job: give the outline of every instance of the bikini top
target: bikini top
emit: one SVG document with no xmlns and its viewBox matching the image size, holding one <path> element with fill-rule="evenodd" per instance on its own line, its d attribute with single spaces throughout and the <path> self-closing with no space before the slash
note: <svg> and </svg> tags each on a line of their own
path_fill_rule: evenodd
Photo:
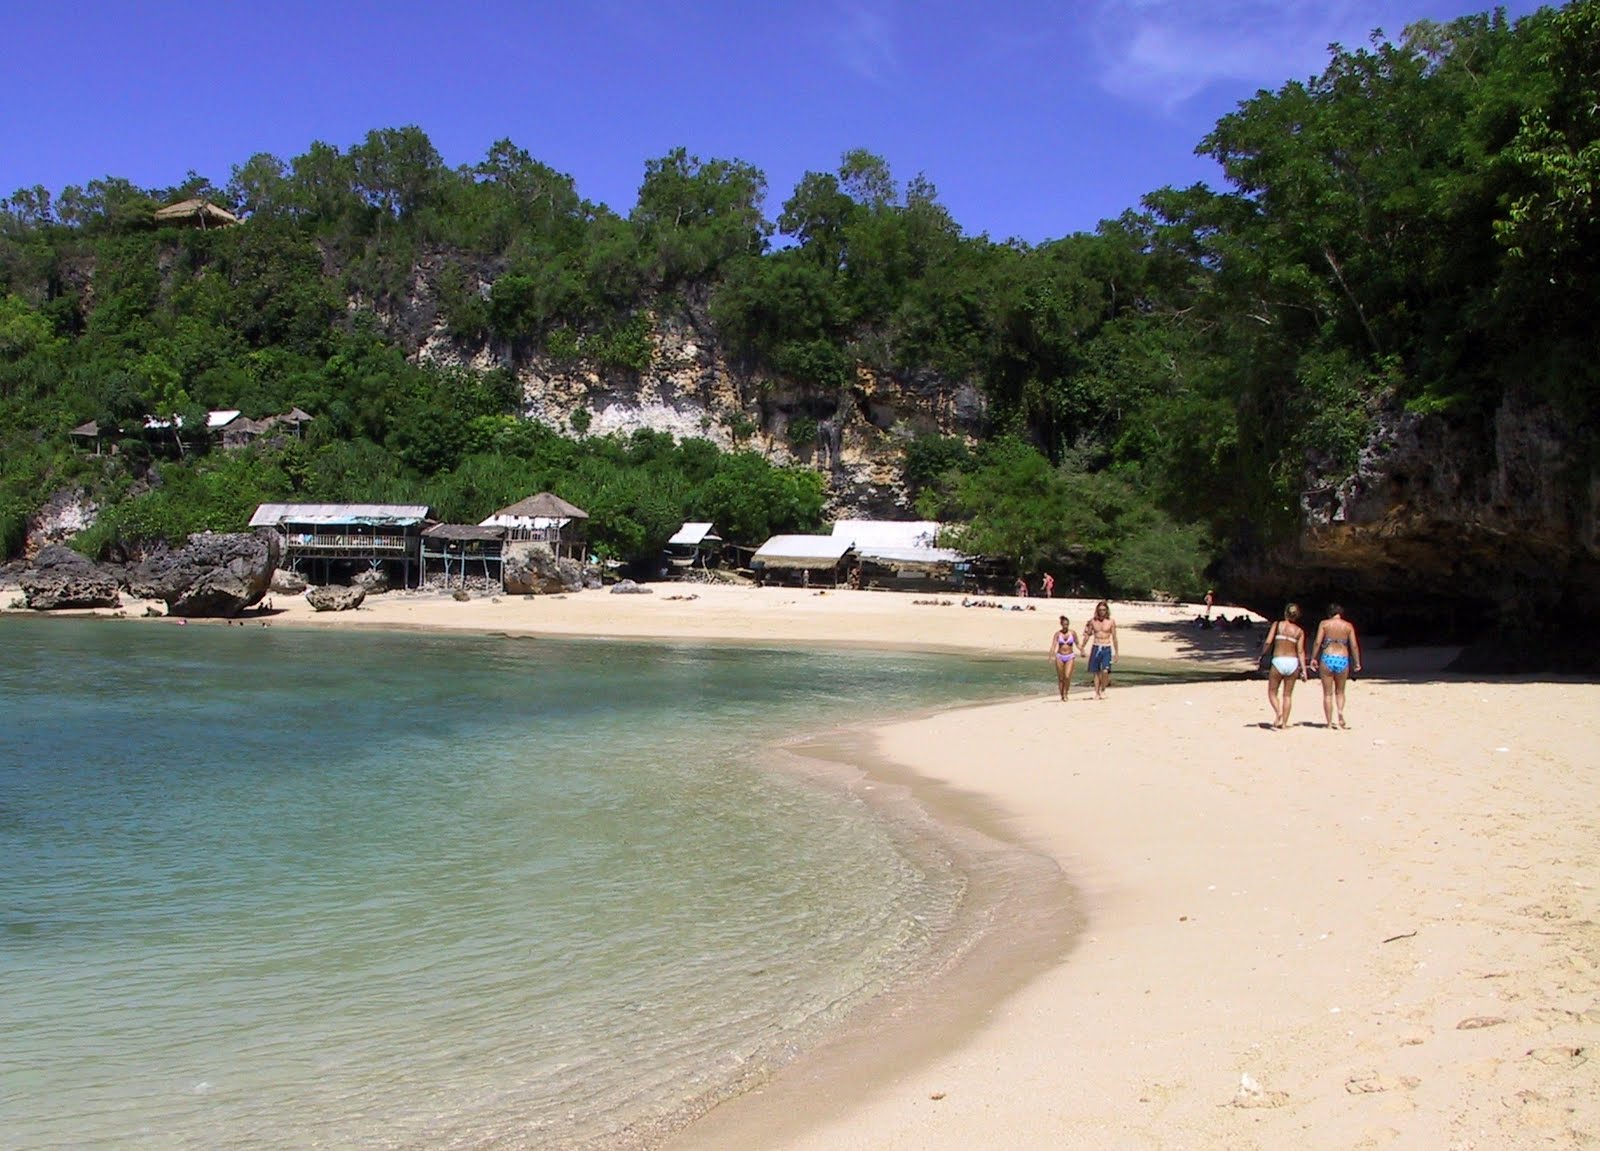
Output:
<svg viewBox="0 0 1600 1151">
<path fill-rule="evenodd" d="M 1058 632 L 1056 638 L 1058 647 L 1074 648 L 1078 642 L 1075 632 Z"/>
</svg>

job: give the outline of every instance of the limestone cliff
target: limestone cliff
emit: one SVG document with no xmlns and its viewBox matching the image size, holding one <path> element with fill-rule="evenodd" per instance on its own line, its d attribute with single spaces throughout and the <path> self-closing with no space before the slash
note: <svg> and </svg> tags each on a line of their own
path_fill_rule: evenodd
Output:
<svg viewBox="0 0 1600 1151">
<path fill-rule="evenodd" d="M 479 369 L 499 367 L 512 372 L 523 386 L 523 415 L 569 435 L 628 434 L 640 429 L 668 432 L 678 438 L 703 437 L 725 449 L 741 447 L 761 452 L 775 463 L 817 467 L 828 479 L 830 513 L 891 517 L 911 514 L 900 478 L 901 446 L 913 436 L 930 433 L 974 436 L 981 430 L 987 404 L 980 388 L 971 381 L 953 383 L 930 375 L 905 378 L 862 367 L 845 389 L 826 389 L 737 363 L 719 344 L 703 298 L 687 298 L 648 315 L 652 354 L 645 371 L 599 370 L 591 362 L 453 339 L 430 286 L 431 267 L 425 262 L 414 271 L 409 298 L 400 307 L 381 311 L 393 334 L 417 361 Z"/>
<path fill-rule="evenodd" d="M 1474 423 L 1406 412 L 1395 404 L 1380 412 L 1356 470 L 1349 475 L 1310 475 L 1298 540 L 1230 561 L 1226 573 L 1229 586 L 1269 613 L 1289 599 L 1301 599 L 1318 612 L 1328 600 L 1342 601 L 1367 628 L 1409 642 L 1458 643 L 1468 646 L 1457 670 L 1600 667 L 1600 475 L 1593 466 L 1593 433 L 1561 419 L 1550 406 L 1527 395 L 1507 395 L 1486 422 Z"/>
</svg>

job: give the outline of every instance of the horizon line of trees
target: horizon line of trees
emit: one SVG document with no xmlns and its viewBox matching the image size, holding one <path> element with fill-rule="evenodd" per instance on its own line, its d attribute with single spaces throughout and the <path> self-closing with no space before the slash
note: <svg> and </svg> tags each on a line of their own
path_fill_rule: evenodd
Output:
<svg viewBox="0 0 1600 1151">
<path fill-rule="evenodd" d="M 919 427 L 901 433 L 904 483 L 921 515 L 961 524 L 965 547 L 1011 558 L 1020 569 L 1076 565 L 1122 590 L 1202 591 L 1207 564 L 1293 535 L 1304 491 L 1349 475 L 1380 417 L 1412 410 L 1478 428 L 1492 465 L 1492 415 L 1508 396 L 1548 405 L 1571 434 L 1567 469 L 1575 489 L 1594 471 L 1600 372 L 1590 348 L 1600 255 L 1600 0 L 1575 0 L 1510 22 L 1501 11 L 1413 25 L 1397 40 L 1332 51 L 1324 73 L 1245 100 L 1196 146 L 1220 164 L 1227 188 L 1163 188 L 1095 230 L 1036 245 L 965 235 L 922 175 L 900 183 L 882 157 L 853 149 L 833 172 L 807 172 L 770 216 L 765 174 L 739 159 L 701 159 L 680 148 L 649 162 L 628 215 L 583 200 L 574 183 L 506 139 L 476 164 L 447 168 L 420 127 L 380 128 L 346 150 L 318 141 L 297 157 L 250 156 L 221 187 L 193 173 L 171 188 L 141 189 L 114 177 L 61 191 L 22 189 L 0 205 L 0 521 L 3 551 L 51 482 L 78 475 L 52 436 L 87 419 L 236 406 L 255 416 L 293 403 L 323 414 L 319 451 L 365 454 L 374 474 L 420 489 L 514 457 L 481 423 L 516 416 L 521 394 L 510 371 L 445 372 L 408 361 L 391 332 L 421 282 L 453 338 L 514 366 L 537 354 L 622 374 L 650 369 L 649 314 L 703 318 L 751 380 L 782 379 L 802 401 L 793 426 L 811 427 L 848 407 L 861 370 L 950 391 L 975 384 L 988 406 L 978 443 Z M 241 212 L 241 227 L 193 232 L 153 226 L 155 207 L 197 195 Z M 610 467 L 637 466 L 619 442 Z"/>
</svg>

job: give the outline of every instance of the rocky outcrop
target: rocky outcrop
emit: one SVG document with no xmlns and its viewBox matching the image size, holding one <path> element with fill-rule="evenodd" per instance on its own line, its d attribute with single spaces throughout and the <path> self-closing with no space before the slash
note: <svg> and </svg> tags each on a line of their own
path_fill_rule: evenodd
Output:
<svg viewBox="0 0 1600 1151">
<path fill-rule="evenodd" d="M 652 356 L 645 371 L 600 370 L 588 361 L 556 358 L 537 353 L 518 357 L 455 341 L 433 309 L 425 265 L 414 279 L 412 296 L 420 311 L 390 319 L 391 327 L 419 361 L 480 370 L 497 365 L 513 373 L 523 386 L 523 415 L 569 435 L 631 434 L 642 429 L 668 433 L 679 439 L 704 437 L 725 450 L 757 450 L 775 463 L 813 466 L 827 478 L 830 514 L 896 517 L 911 514 L 900 478 L 901 449 L 910 439 L 926 433 L 976 435 L 987 416 L 987 401 L 974 381 L 952 381 L 928 372 L 897 376 L 861 367 L 847 386 L 825 386 L 774 375 L 731 360 L 719 342 L 704 299 L 690 298 L 674 309 L 650 313 Z M 434 317 L 435 327 L 423 333 L 417 329 L 417 315 Z"/>
<path fill-rule="evenodd" d="M 1581 434 L 1544 405 L 1523 396 L 1507 396 L 1485 428 L 1391 408 L 1379 413 L 1356 470 L 1347 475 L 1315 476 L 1302 501 L 1303 529 L 1294 542 L 1233 559 L 1224 574 L 1228 590 L 1271 617 L 1287 599 L 1304 600 L 1316 611 L 1329 600 L 1341 602 L 1364 630 L 1400 641 L 1467 645 L 1456 670 L 1588 670 L 1600 664 L 1593 638 L 1600 628 L 1600 481 L 1577 441 Z"/>
<path fill-rule="evenodd" d="M 360 606 L 366 595 L 365 589 L 355 586 L 324 585 L 312 587 L 307 591 L 305 597 L 309 605 L 317 612 L 354 610 Z"/>
<path fill-rule="evenodd" d="M 368 595 L 385 593 L 390 590 L 389 578 L 385 570 L 381 568 L 373 568 L 356 573 L 351 579 L 351 585 L 360 588 Z"/>
<path fill-rule="evenodd" d="M 287 595 L 299 595 L 305 592 L 309 586 L 307 580 L 297 572 L 279 568 L 273 572 L 270 583 L 270 591 L 276 594 Z"/>
<path fill-rule="evenodd" d="M 62 543 L 95 523 L 100 510 L 97 502 L 83 488 L 68 488 L 55 491 L 27 520 L 24 537 L 23 555 L 37 554 L 48 545 Z"/>
<path fill-rule="evenodd" d="M 505 545 L 503 575 L 504 590 L 509 594 L 518 595 L 560 594 L 580 591 L 583 587 L 583 566 L 568 558 L 557 559 L 548 545 L 529 541 L 512 541 Z"/>
<path fill-rule="evenodd" d="M 59 544 L 47 544 L 38 552 L 32 567 L 23 572 L 18 580 L 27 607 L 37 610 L 120 607 L 119 584 L 115 577 L 81 554 Z"/>
<path fill-rule="evenodd" d="M 183 548 L 150 558 L 136 568 L 129 578 L 129 592 L 141 598 L 164 600 L 169 614 L 182 617 L 233 617 L 257 603 L 266 595 L 279 559 L 279 543 L 277 533 L 206 533 L 194 534 Z"/>
</svg>

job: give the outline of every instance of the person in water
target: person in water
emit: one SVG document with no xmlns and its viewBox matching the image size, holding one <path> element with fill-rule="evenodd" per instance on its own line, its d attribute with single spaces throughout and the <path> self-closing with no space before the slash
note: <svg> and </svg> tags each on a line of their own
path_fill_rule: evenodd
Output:
<svg viewBox="0 0 1600 1151">
<path fill-rule="evenodd" d="M 1115 621 L 1111 619 L 1107 601 L 1100 601 L 1086 627 L 1089 644 L 1089 671 L 1094 677 L 1094 699 L 1103 699 L 1110 677 L 1112 665 L 1118 651 Z"/>
<path fill-rule="evenodd" d="M 1305 643 L 1306 633 L 1299 623 L 1301 610 L 1298 604 L 1288 603 L 1281 618 L 1271 626 L 1262 647 L 1261 656 L 1270 659 L 1267 695 L 1274 714 L 1273 729 L 1282 729 L 1288 726 L 1294 688 L 1297 680 L 1307 678 Z"/>
<path fill-rule="evenodd" d="M 1051 655 L 1057 675 L 1059 692 L 1061 701 L 1067 701 L 1074 672 L 1078 649 L 1078 637 L 1070 628 L 1070 622 L 1067 616 L 1063 615 L 1058 618 L 1060 625 L 1051 642 Z"/>
<path fill-rule="evenodd" d="M 1353 625 L 1343 618 L 1343 607 L 1336 602 L 1328 606 L 1328 617 L 1321 622 L 1313 644 L 1313 648 L 1322 686 L 1326 727 L 1335 728 L 1335 713 L 1337 713 L 1337 728 L 1346 730 L 1345 711 L 1346 687 L 1350 674 L 1362 670 L 1359 642 Z"/>
</svg>

